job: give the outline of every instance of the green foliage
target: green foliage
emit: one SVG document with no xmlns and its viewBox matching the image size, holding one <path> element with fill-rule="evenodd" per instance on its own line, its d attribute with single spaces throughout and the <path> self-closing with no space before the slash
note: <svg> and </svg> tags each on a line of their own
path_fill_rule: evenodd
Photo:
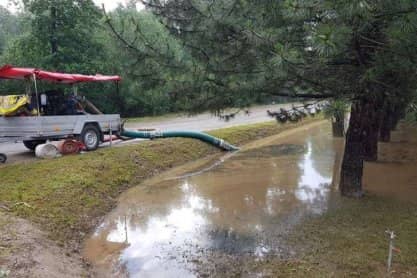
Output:
<svg viewBox="0 0 417 278">
<path fill-rule="evenodd" d="M 12 57 L 9 57 L 12 63 L 22 66 L 30 64 L 35 65 L 39 67 L 66 72 L 72 72 L 89 73 L 99 70 L 97 61 L 103 58 L 100 46 L 95 39 L 94 35 L 96 31 L 97 22 L 100 16 L 98 9 L 91 0 L 84 1 L 64 0 L 24 0 L 25 10 L 31 15 L 31 29 L 27 34 L 18 40 L 12 48 L 15 48 Z"/>
<path fill-rule="evenodd" d="M 0 7 L 0 56 L 5 49 L 6 49 L 8 45 L 10 40 L 20 32 L 20 28 L 21 22 L 20 22 L 18 17 L 12 14 L 6 9 L 1 6 Z"/>
<path fill-rule="evenodd" d="M 332 118 L 332 117 L 336 118 L 343 119 L 345 114 L 347 113 L 349 109 L 349 105 L 347 101 L 342 99 L 336 99 L 331 101 L 325 106 L 325 107 L 323 111 L 326 118 Z"/>
</svg>

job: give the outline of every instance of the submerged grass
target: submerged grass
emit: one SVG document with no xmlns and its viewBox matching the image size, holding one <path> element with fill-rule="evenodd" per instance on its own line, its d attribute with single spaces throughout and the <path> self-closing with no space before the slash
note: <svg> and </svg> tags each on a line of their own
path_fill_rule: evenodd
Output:
<svg viewBox="0 0 417 278">
<path fill-rule="evenodd" d="M 64 243 L 75 240 L 80 241 L 97 223 L 98 219 L 110 210 L 116 204 L 116 199 L 121 192 L 132 186 L 137 185 L 143 180 L 168 169 L 219 151 L 213 147 L 196 140 L 175 138 L 151 141 L 111 148 L 104 148 L 94 152 L 73 156 L 66 156 L 58 159 L 6 165 L 1 167 L 0 205 L 9 208 L 11 213 L 29 220 L 39 225 L 54 239 Z M 260 138 L 278 133 L 314 120 L 306 119 L 301 123 L 281 125 L 274 122 L 240 126 L 213 131 L 209 133 L 238 145 Z"/>
</svg>

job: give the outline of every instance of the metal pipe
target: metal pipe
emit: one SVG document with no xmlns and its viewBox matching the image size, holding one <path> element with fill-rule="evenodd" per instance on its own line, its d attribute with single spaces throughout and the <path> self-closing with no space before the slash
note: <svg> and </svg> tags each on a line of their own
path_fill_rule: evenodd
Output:
<svg viewBox="0 0 417 278">
<path fill-rule="evenodd" d="M 35 90 L 36 99 L 37 107 L 37 114 L 39 118 L 40 115 L 40 110 L 39 99 L 37 85 L 36 79 L 36 75 L 34 74 L 33 73 L 33 78 Z"/>
</svg>

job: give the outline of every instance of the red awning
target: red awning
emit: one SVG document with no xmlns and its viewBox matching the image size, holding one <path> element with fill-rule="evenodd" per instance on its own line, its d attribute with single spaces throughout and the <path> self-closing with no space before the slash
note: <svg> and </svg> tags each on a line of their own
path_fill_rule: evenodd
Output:
<svg viewBox="0 0 417 278">
<path fill-rule="evenodd" d="M 9 65 L 6 65 L 0 68 L 0 78 L 5 79 L 23 79 L 30 76 L 34 74 L 35 70 L 36 69 L 30 68 L 16 68 Z"/>
<path fill-rule="evenodd" d="M 91 75 L 74 74 L 51 72 L 45 71 L 33 68 L 19 68 L 13 67 L 9 65 L 6 65 L 0 68 L 0 79 L 24 79 L 35 75 L 37 80 L 45 80 L 51 82 L 58 83 L 71 84 L 83 82 L 96 82 L 115 81 L 119 81 L 122 79 L 118 76 Z"/>
</svg>

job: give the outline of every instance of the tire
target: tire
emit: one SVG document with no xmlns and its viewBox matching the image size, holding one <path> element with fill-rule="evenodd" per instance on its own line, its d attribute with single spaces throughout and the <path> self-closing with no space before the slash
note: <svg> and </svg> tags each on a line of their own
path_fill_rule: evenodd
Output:
<svg viewBox="0 0 417 278">
<path fill-rule="evenodd" d="M 5 163 L 7 160 L 7 156 L 5 154 L 1 153 L 0 154 L 0 163 Z"/>
<path fill-rule="evenodd" d="M 86 124 L 88 125 L 85 125 L 80 136 L 80 140 L 82 141 L 85 146 L 87 151 L 93 151 L 97 149 L 100 143 L 101 134 L 99 129 L 94 125 L 90 124 Z"/>
<path fill-rule="evenodd" d="M 46 143 L 46 140 L 25 140 L 27 141 L 23 141 L 24 146 L 28 149 L 34 151 L 38 145 Z"/>
</svg>

